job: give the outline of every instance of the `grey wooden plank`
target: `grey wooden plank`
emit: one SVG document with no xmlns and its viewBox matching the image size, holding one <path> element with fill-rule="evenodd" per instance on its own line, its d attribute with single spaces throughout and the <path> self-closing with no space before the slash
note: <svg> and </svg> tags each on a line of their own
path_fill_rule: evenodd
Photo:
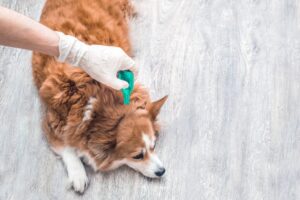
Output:
<svg viewBox="0 0 300 200">
<path fill-rule="evenodd" d="M 65 189 L 67 178 L 62 164 L 48 148 L 40 127 L 42 108 L 31 78 L 30 52 L 3 47 L 0 50 L 0 199 L 152 199 L 277 199 L 300 199 L 300 136 L 299 131 L 300 107 L 299 103 L 300 93 L 300 38 L 300 4 L 298 0 L 274 1 L 261 0 L 230 1 L 220 0 L 209 1 L 203 0 L 134 0 L 139 14 L 131 23 L 131 35 L 135 51 L 135 58 L 140 69 L 139 80 L 149 87 L 155 99 L 169 93 L 169 99 L 161 114 L 161 119 L 164 124 L 157 150 L 167 169 L 166 176 L 160 180 L 150 180 L 126 168 L 106 174 L 88 172 L 92 184 L 83 196 L 79 196 Z M 0 0 L 2 4 L 37 19 L 44 1 L 30 0 Z"/>
</svg>

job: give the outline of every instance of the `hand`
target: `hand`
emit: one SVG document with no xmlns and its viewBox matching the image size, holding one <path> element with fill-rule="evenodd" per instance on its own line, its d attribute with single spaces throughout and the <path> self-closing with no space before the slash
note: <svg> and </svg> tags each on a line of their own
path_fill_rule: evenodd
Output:
<svg viewBox="0 0 300 200">
<path fill-rule="evenodd" d="M 134 66 L 134 62 L 122 49 L 118 47 L 98 45 L 88 45 L 80 41 L 74 37 L 58 32 L 60 40 L 59 41 L 59 55 L 57 59 L 61 62 L 65 62 L 74 66 L 80 67 L 93 78 L 98 81 L 117 90 L 128 87 L 128 83 L 117 78 L 117 72 L 123 70 L 130 70 L 134 72 L 138 72 Z"/>
</svg>

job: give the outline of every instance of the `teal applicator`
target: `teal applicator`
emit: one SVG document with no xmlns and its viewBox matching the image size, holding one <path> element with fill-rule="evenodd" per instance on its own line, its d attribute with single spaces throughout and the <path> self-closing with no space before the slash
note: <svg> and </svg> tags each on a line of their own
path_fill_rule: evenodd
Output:
<svg viewBox="0 0 300 200">
<path fill-rule="evenodd" d="M 130 70 L 126 70 L 124 71 L 119 71 L 118 74 L 118 78 L 127 82 L 128 82 L 129 86 L 129 87 L 122 89 L 121 92 L 122 92 L 124 101 L 123 101 L 125 105 L 129 105 L 130 103 L 130 94 L 131 94 L 134 87 L 134 75 Z"/>
</svg>

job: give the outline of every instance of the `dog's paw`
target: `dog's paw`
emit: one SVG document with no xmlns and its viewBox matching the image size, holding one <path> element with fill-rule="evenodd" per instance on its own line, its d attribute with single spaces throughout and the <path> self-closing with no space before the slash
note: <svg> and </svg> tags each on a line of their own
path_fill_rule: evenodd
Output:
<svg viewBox="0 0 300 200">
<path fill-rule="evenodd" d="M 86 171 L 73 171 L 69 176 L 69 185 L 68 183 L 69 188 L 73 188 L 74 190 L 75 191 L 82 194 L 88 186 L 89 184 L 89 180 L 85 172 Z"/>
</svg>

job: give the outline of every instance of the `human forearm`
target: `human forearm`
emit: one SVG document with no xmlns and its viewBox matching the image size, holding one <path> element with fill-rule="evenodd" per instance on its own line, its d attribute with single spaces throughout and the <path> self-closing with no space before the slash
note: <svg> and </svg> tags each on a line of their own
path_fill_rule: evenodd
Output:
<svg viewBox="0 0 300 200">
<path fill-rule="evenodd" d="M 82 68 L 87 73 L 94 79 L 107 85 L 117 90 L 128 87 L 128 83 L 117 78 L 118 71 L 125 70 L 130 70 L 134 72 L 138 72 L 134 66 L 134 62 L 121 48 L 117 47 L 98 45 L 88 45 L 72 36 L 56 32 L 37 22 L 16 12 L 0 6 L 0 45 L 4 45 L 19 48 L 27 49 L 39 52 L 56 57 L 58 61 Z"/>
<path fill-rule="evenodd" d="M 43 25 L 36 22 L 28 17 L 22 15 L 14 11 L 5 8 L 0 6 L 0 45 L 4 45 L 14 47 L 27 49 L 40 52 L 48 55 L 55 56 L 59 56 L 59 48 L 58 50 L 59 37 L 57 33 Z"/>
</svg>

